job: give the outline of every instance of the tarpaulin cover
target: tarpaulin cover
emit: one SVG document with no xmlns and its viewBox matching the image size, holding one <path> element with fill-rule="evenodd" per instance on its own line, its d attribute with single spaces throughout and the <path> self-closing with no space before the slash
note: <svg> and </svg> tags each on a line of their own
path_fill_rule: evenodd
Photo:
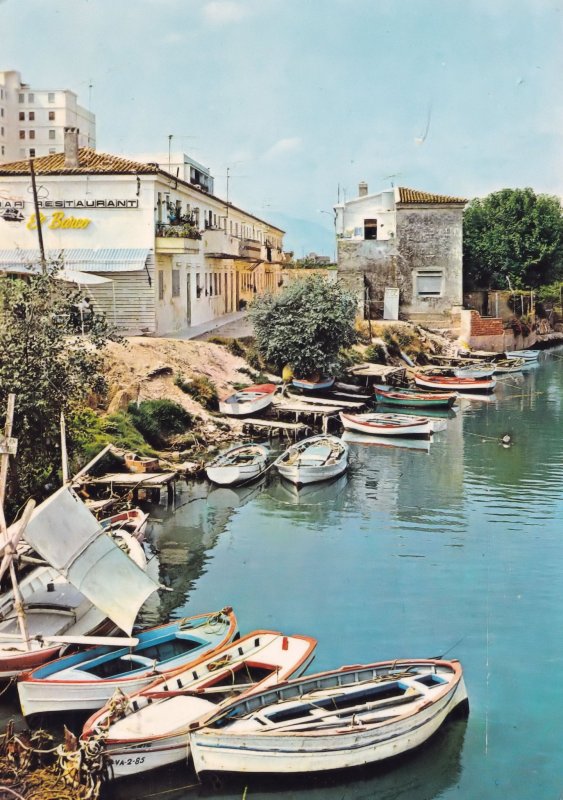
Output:
<svg viewBox="0 0 563 800">
<path fill-rule="evenodd" d="M 99 522 L 70 487 L 63 487 L 36 508 L 24 534 L 26 540 L 40 556 L 61 573 L 77 589 L 126 633 L 130 635 L 139 609 L 151 593 L 158 587 L 101 528 Z"/>
</svg>

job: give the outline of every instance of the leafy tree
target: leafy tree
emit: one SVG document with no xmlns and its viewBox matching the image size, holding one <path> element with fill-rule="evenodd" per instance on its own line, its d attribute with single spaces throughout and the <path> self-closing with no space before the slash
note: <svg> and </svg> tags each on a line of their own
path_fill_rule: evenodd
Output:
<svg viewBox="0 0 563 800">
<path fill-rule="evenodd" d="M 265 295 L 258 298 L 250 308 L 250 316 L 253 323 L 259 351 L 266 361 L 280 369 L 288 363 L 299 377 L 311 377 L 317 374 L 333 374 L 338 364 L 338 353 L 341 348 L 350 346 L 355 340 L 354 321 L 357 309 L 356 299 L 337 284 L 331 284 L 319 276 L 311 276 L 304 280 L 294 281 L 276 295 Z"/>
<path fill-rule="evenodd" d="M 547 195 L 536 195 L 532 189 L 505 189 L 491 194 L 483 199 L 474 199 L 464 213 L 463 228 L 464 277 L 468 286 L 478 288 L 507 288 L 508 281 L 513 288 L 534 287 L 550 282 L 563 275 L 563 214 L 559 198 Z"/>
<path fill-rule="evenodd" d="M 18 439 L 17 455 L 12 461 L 9 475 L 7 515 L 13 514 L 31 495 L 39 501 L 60 483 L 58 474 L 61 468 L 60 413 L 65 413 L 69 451 L 72 455 L 79 409 L 92 394 L 104 394 L 106 387 L 102 372 L 101 349 L 107 340 L 108 332 L 104 316 L 93 316 L 84 335 L 77 323 L 76 306 L 80 293 L 55 277 L 57 265 L 49 265 L 46 274 L 31 275 L 25 279 L 0 278 L 0 424 L 4 424 L 8 393 L 15 393 L 16 397 L 13 435 Z"/>
</svg>

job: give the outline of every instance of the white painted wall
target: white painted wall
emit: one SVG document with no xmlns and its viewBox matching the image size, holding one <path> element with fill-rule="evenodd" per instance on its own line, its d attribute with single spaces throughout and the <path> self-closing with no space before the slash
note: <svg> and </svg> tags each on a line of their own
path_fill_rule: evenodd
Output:
<svg viewBox="0 0 563 800">
<path fill-rule="evenodd" d="M 396 234 L 396 219 L 394 193 L 393 189 L 378 193 L 356 198 L 345 203 L 335 206 L 336 218 L 336 235 L 346 239 L 359 240 L 364 239 L 364 219 L 377 219 L 378 224 L 377 239 L 384 241 L 394 238 Z"/>
</svg>

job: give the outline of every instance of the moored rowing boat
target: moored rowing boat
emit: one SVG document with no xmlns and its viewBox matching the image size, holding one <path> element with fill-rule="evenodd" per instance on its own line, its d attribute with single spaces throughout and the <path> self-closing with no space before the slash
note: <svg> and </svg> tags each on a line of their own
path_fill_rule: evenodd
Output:
<svg viewBox="0 0 563 800">
<path fill-rule="evenodd" d="M 351 414 L 341 412 L 339 416 L 345 429 L 367 434 L 383 436 L 429 436 L 434 429 L 428 418 L 420 416 L 381 413 Z"/>
<path fill-rule="evenodd" d="M 353 767 L 384 760 L 414 749 L 430 738 L 452 712 L 464 710 L 468 704 L 461 666 L 458 661 L 428 660 L 400 660 L 350 667 L 308 676 L 236 701 L 226 709 L 209 715 L 190 734 L 190 747 L 196 772 L 293 773 L 312 773 Z"/>
</svg>

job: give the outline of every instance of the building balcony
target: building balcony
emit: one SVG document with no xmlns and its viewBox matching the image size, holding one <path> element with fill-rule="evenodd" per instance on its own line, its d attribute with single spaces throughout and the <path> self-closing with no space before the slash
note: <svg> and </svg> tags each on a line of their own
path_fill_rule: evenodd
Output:
<svg viewBox="0 0 563 800">
<path fill-rule="evenodd" d="M 177 225 L 157 223 L 155 234 L 155 244 L 156 252 L 162 254 L 200 253 L 201 249 L 201 235 L 198 230 L 194 226 L 187 224 Z"/>
<path fill-rule="evenodd" d="M 204 250 L 206 255 L 214 257 L 238 257 L 240 253 L 240 240 L 223 229 L 219 228 L 207 228 L 203 235 Z"/>
</svg>

